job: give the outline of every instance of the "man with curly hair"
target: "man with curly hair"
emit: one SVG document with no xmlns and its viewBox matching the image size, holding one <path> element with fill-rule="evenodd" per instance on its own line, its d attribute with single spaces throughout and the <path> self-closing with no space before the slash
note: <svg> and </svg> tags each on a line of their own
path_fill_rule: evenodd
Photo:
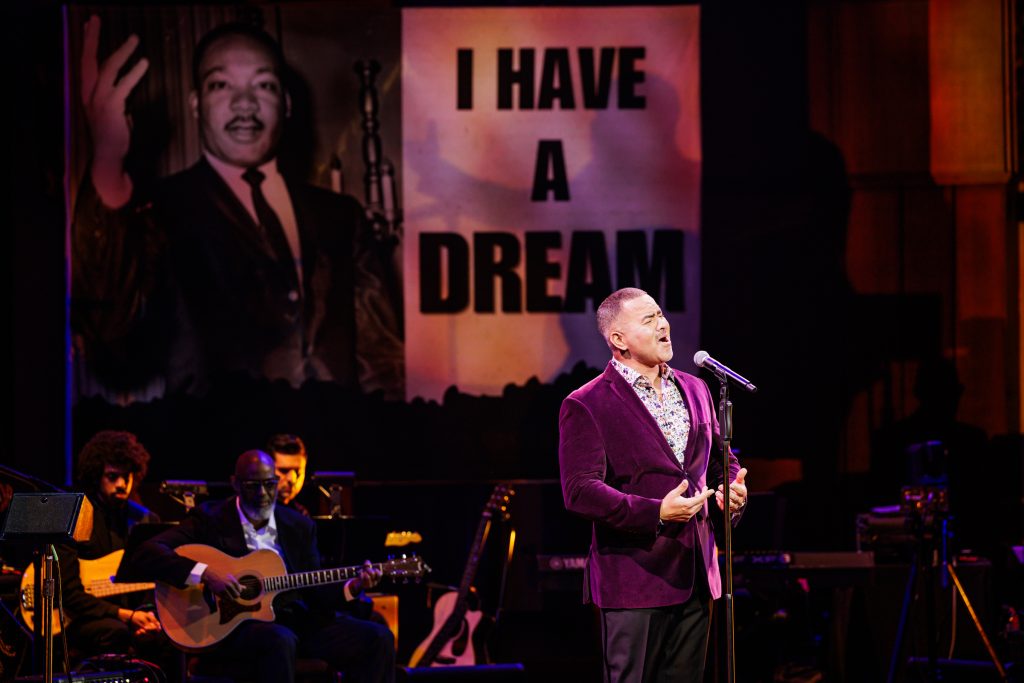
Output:
<svg viewBox="0 0 1024 683">
<path fill-rule="evenodd" d="M 161 628 L 151 606 L 143 607 L 143 603 L 150 602 L 148 593 L 137 593 L 110 599 L 99 598 L 86 592 L 81 579 L 79 558 L 95 560 L 125 547 L 129 529 L 137 523 L 158 521 L 156 516 L 132 498 L 136 487 L 146 474 L 150 455 L 134 435 L 128 432 L 107 430 L 99 432 L 88 441 L 79 454 L 76 471 L 76 485 L 86 494 L 94 509 L 93 527 L 89 541 L 61 549 L 60 560 L 64 608 L 68 619 L 68 637 L 74 648 L 85 655 L 98 653 L 129 652 L 137 639 L 160 632 Z"/>
</svg>

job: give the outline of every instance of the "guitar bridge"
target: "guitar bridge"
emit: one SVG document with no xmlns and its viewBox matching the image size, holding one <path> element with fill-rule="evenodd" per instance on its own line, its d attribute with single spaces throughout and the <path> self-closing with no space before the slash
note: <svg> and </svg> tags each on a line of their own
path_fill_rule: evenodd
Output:
<svg viewBox="0 0 1024 683">
<path fill-rule="evenodd" d="M 261 601 L 250 605 L 244 605 L 230 599 L 218 598 L 220 613 L 219 620 L 222 625 L 230 622 L 237 616 L 242 613 L 259 611 L 261 607 Z"/>
</svg>

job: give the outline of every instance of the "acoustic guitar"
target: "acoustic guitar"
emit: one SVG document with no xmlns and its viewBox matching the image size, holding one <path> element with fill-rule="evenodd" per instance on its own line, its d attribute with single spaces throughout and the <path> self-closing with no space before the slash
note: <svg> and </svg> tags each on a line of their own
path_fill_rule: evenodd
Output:
<svg viewBox="0 0 1024 683">
<path fill-rule="evenodd" d="M 482 648 L 474 637 L 484 615 L 480 611 L 469 609 L 468 598 L 479 562 L 482 550 L 488 536 L 492 519 L 496 511 L 503 520 L 509 519 L 508 504 L 514 492 L 507 484 L 498 484 L 494 489 L 483 510 L 458 590 L 444 593 L 435 604 L 432 630 L 425 640 L 414 651 L 409 663 L 410 667 L 467 666 L 484 663 L 486 659 Z"/>
<path fill-rule="evenodd" d="M 364 565 L 318 570 L 288 574 L 282 558 L 271 550 L 257 550 L 237 559 L 211 547 L 200 544 L 187 544 L 174 549 L 177 554 L 197 562 L 205 563 L 219 573 L 235 575 L 243 589 L 238 600 L 216 596 L 203 585 L 180 589 L 161 582 L 156 585 L 157 615 L 166 633 L 174 643 L 186 650 L 201 650 L 220 642 L 240 624 L 250 619 L 273 621 L 275 616 L 272 604 L 274 596 L 283 591 L 344 582 L 358 576 Z M 431 569 L 418 557 L 403 557 L 372 565 L 381 570 L 385 577 L 407 580 L 420 578 Z"/>
<path fill-rule="evenodd" d="M 95 560 L 79 559 L 79 574 L 86 593 L 101 598 L 154 589 L 155 583 L 118 583 L 113 580 L 124 553 L 123 548 Z M 34 565 L 30 564 L 23 573 L 20 588 L 20 613 L 26 625 L 30 630 L 34 630 Z M 52 621 L 54 634 L 60 633 L 60 622 L 58 610 L 54 608 Z"/>
</svg>

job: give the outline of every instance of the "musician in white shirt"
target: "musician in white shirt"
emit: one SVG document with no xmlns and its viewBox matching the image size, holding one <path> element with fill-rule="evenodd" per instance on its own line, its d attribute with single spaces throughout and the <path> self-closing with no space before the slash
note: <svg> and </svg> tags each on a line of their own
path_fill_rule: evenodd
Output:
<svg viewBox="0 0 1024 683">
<path fill-rule="evenodd" d="M 280 593 L 274 600 L 275 622 L 247 620 L 210 651 L 231 664 L 235 671 L 260 683 L 288 683 L 294 680 L 294 659 L 298 655 L 322 659 L 345 674 L 346 681 L 389 682 L 394 680 L 395 660 L 394 639 L 389 628 L 369 620 L 369 606 L 355 597 L 380 581 L 380 571 L 367 565 L 358 578 L 350 579 L 340 591 L 337 584 Z M 227 500 L 202 504 L 181 524 L 151 539 L 127 560 L 133 580 L 156 580 L 180 587 L 202 583 L 215 595 L 228 599 L 238 598 L 244 588 L 236 576 L 178 555 L 173 550 L 182 545 L 196 543 L 207 545 L 231 556 L 240 558 L 255 550 L 264 548 L 279 553 L 290 573 L 320 569 L 314 521 L 286 507 L 276 505 L 278 480 L 273 459 L 263 451 L 251 450 L 239 456 L 231 482 L 237 495 Z"/>
</svg>

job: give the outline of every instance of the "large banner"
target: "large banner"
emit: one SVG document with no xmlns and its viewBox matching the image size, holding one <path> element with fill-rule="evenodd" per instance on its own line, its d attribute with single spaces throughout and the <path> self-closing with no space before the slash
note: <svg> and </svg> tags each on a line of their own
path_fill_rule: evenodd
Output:
<svg viewBox="0 0 1024 683">
<path fill-rule="evenodd" d="M 642 286 L 659 301 L 671 322 L 676 353 L 693 352 L 699 334 L 699 207 L 701 158 L 699 108 L 699 10 L 696 6 L 573 8 L 353 10 L 332 4 L 293 3 L 256 9 L 208 7 L 69 7 L 68 55 L 71 219 L 72 331 L 77 394 L 124 404 L 171 395 L 205 395 L 240 376 L 299 388 L 316 382 L 393 399 L 439 399 L 451 385 L 468 394 L 491 395 L 535 377 L 546 384 L 579 363 L 601 368 L 609 352 L 595 330 L 594 309 L 614 288 Z"/>
<path fill-rule="evenodd" d="M 404 286 L 407 397 L 439 398 L 450 385 L 472 394 L 499 394 L 508 383 L 522 384 L 534 376 L 547 383 L 581 361 L 601 368 L 610 354 L 594 325 L 594 308 L 615 288 L 639 285 L 658 300 L 671 323 L 677 354 L 695 349 L 699 339 L 699 208 L 701 157 L 699 105 L 699 8 L 668 7 L 484 9 L 406 9 L 402 19 Z"/>
<path fill-rule="evenodd" d="M 318 383 L 399 400 L 405 397 L 395 197 L 400 193 L 400 14 L 394 10 L 359 10 L 321 3 L 256 6 L 69 7 L 67 40 L 69 140 L 72 353 L 77 394 L 121 404 L 178 396 L 203 396 L 244 379 L 300 387 Z"/>
<path fill-rule="evenodd" d="M 229 459 L 281 432 L 301 435 L 320 468 L 358 471 L 361 478 L 552 477 L 559 402 L 606 364 L 609 352 L 596 330 L 593 309 L 614 289 L 632 284 L 650 291 L 668 315 L 679 366 L 698 348 L 700 231 L 699 7 L 356 9 L 322 1 L 252 5 L 69 6 L 66 11 L 68 168 L 73 449 L 104 428 L 132 430 L 153 453 L 151 475 L 188 479 L 224 476 Z"/>
</svg>

